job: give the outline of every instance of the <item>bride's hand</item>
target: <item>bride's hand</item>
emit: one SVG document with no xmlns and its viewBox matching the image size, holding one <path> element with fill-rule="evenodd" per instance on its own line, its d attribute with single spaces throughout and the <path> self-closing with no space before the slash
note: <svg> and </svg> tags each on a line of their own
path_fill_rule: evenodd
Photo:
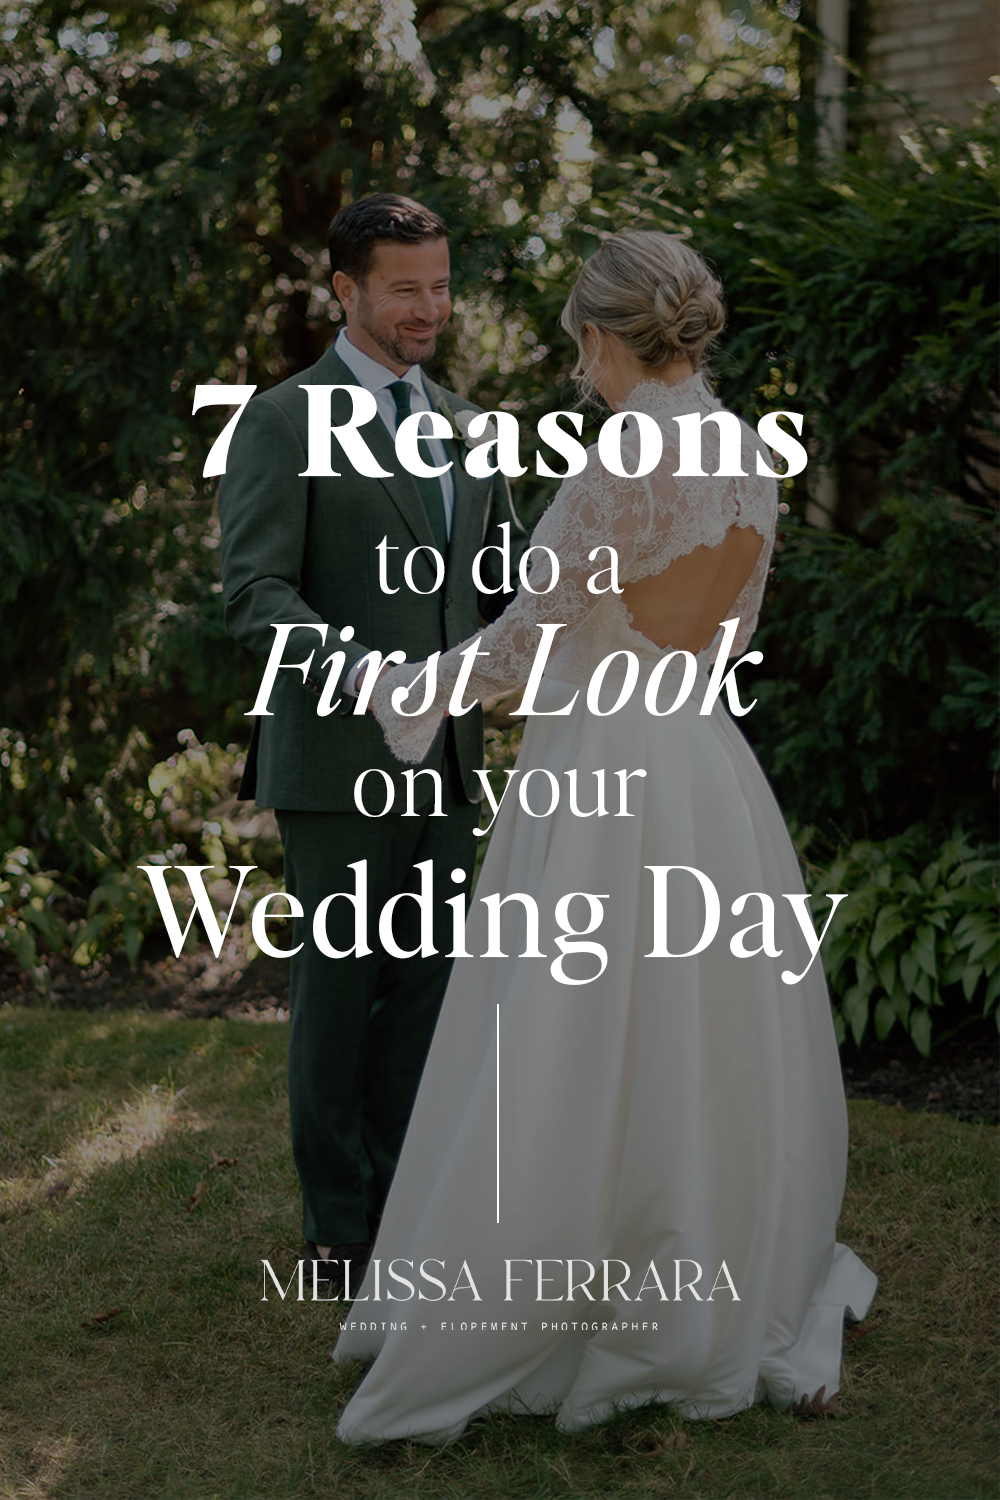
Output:
<svg viewBox="0 0 1000 1500">
<path fill-rule="evenodd" d="M 357 695 L 360 696 L 370 667 L 370 663 L 366 663 L 359 672 L 355 684 Z M 372 694 L 378 682 L 391 668 L 391 664 L 386 662 L 381 665 L 372 688 Z M 370 695 L 365 711 L 374 713 L 373 701 Z"/>
<path fill-rule="evenodd" d="M 372 715 L 385 734 L 386 726 L 396 717 L 392 702 L 392 694 L 398 683 L 386 683 L 385 678 L 394 670 L 390 664 L 384 663 L 379 669 L 369 694 L 366 711 Z"/>
<path fill-rule="evenodd" d="M 400 667 L 383 666 L 375 683 L 369 701 L 369 707 L 380 728 L 387 747 L 396 759 L 411 765 L 419 764 L 425 759 L 438 735 L 445 713 L 439 708 L 418 714 L 400 713 L 392 699 L 403 689 L 402 707 L 405 703 L 405 691 L 419 673 L 422 663 L 407 663 Z"/>
</svg>

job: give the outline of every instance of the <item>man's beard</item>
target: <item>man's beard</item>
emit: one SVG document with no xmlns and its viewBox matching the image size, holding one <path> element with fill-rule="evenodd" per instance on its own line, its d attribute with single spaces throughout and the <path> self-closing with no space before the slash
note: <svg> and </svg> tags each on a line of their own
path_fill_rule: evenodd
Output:
<svg viewBox="0 0 1000 1500">
<path fill-rule="evenodd" d="M 431 343 L 416 343 L 398 331 L 395 327 L 377 324 L 364 307 L 358 307 L 358 322 L 368 335 L 395 364 L 409 366 L 432 357 L 436 348 L 438 325 L 433 325 L 427 330 L 435 332 Z"/>
</svg>

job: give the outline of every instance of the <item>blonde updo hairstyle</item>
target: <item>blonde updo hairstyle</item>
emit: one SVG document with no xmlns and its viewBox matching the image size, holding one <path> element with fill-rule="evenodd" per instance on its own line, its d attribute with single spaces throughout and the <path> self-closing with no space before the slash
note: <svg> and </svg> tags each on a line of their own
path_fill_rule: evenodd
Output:
<svg viewBox="0 0 1000 1500">
<path fill-rule="evenodd" d="M 608 237 L 582 268 L 561 315 L 561 324 L 577 345 L 578 361 L 572 377 L 588 386 L 588 363 L 584 353 L 583 332 L 586 324 L 615 335 L 652 376 L 677 360 L 688 360 L 696 372 L 701 368 L 708 350 L 723 327 L 725 314 L 721 285 L 698 254 L 684 240 L 661 231 L 625 230 Z"/>
</svg>

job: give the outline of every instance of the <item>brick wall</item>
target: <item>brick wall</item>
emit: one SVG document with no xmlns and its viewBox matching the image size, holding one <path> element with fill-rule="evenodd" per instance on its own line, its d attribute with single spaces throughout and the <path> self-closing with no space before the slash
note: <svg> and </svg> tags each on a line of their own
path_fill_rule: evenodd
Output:
<svg viewBox="0 0 1000 1500">
<path fill-rule="evenodd" d="M 862 62 L 866 72 L 878 83 L 906 92 L 929 105 L 933 113 L 961 122 L 972 118 L 975 102 L 982 102 L 996 92 L 989 76 L 1000 73 L 1000 9 L 995 0 L 867 0 Z M 882 119 L 892 111 L 877 110 Z"/>
</svg>

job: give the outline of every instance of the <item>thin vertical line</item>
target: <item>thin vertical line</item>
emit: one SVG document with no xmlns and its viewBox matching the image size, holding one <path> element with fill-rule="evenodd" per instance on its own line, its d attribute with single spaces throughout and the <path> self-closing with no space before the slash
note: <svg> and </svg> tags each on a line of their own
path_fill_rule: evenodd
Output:
<svg viewBox="0 0 1000 1500">
<path fill-rule="evenodd" d="M 496 1012 L 496 1224 L 500 1223 L 500 1005 L 497 1001 Z"/>
</svg>

